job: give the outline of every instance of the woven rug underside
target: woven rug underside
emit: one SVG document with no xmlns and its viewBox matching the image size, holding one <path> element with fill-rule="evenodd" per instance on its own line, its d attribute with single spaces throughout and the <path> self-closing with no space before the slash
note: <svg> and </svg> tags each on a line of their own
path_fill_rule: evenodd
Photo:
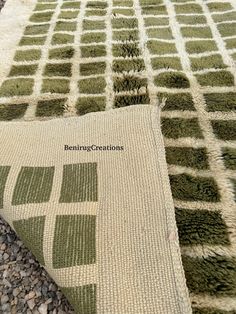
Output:
<svg viewBox="0 0 236 314">
<path fill-rule="evenodd" d="M 209 314 L 236 313 L 236 172 L 236 87 L 235 83 L 236 37 L 236 4 L 234 0 L 188 0 L 131 0 L 35 1 L 8 0 L 0 18 L 0 120 L 39 120 L 80 115 L 93 111 L 101 111 L 138 104 L 151 104 L 165 103 L 161 116 L 168 169 L 174 202 L 183 262 L 194 313 Z"/>
<path fill-rule="evenodd" d="M 4 123 L 0 124 L 0 146 L 5 149 L 1 156 L 0 206 L 2 215 L 32 251 L 60 287 L 79 314 L 112 313 L 122 314 L 129 313 L 159 313 L 190 314 L 191 308 L 181 258 L 174 208 L 168 177 L 161 131 L 159 110 L 157 106 L 135 106 L 107 112 L 90 114 L 79 118 L 57 119 L 50 121 Z M 65 144 L 78 143 L 83 147 L 89 147 L 88 142 L 98 146 L 102 149 L 74 150 L 64 149 Z M 137 151 L 137 141 L 142 144 Z M 115 148 L 109 150 L 106 146 Z M 44 134 L 49 135 L 45 140 Z M 137 135 L 139 129 L 143 130 Z"/>
</svg>

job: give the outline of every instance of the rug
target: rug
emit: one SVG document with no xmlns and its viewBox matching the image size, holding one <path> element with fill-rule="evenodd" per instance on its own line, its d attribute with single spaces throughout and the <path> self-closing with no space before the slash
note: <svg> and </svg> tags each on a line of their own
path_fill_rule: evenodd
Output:
<svg viewBox="0 0 236 314">
<path fill-rule="evenodd" d="M 236 105 L 235 70 L 236 48 L 236 3 L 232 0 L 219 1 L 187 0 L 118 0 L 96 1 L 86 0 L 80 1 L 23 1 L 9 0 L 1 15 L 0 28 L 1 55 L 0 120 L 39 120 L 85 114 L 92 111 L 102 111 L 136 104 L 165 105 L 162 111 L 162 124 L 168 169 L 175 206 L 183 263 L 194 312 L 207 314 L 236 313 L 236 178 L 235 174 L 236 162 L 236 134 L 235 113 Z"/>
<path fill-rule="evenodd" d="M 103 113 L 95 113 L 79 118 L 57 119 L 44 122 L 0 123 L 0 144 L 2 148 L 0 174 L 1 172 L 0 199 L 1 214 L 31 250 L 65 294 L 78 313 L 86 314 L 105 313 L 163 313 L 190 314 L 191 308 L 180 254 L 174 208 L 168 177 L 161 131 L 159 110 L 157 106 L 135 106 Z M 143 131 L 137 134 L 138 128 Z M 48 135 L 45 141 L 44 133 Z M 137 141 L 142 144 L 137 147 Z"/>
</svg>

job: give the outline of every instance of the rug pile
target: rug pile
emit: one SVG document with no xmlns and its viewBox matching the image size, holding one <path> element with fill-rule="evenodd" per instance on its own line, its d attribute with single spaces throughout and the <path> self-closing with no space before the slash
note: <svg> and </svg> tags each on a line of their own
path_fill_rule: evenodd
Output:
<svg viewBox="0 0 236 314">
<path fill-rule="evenodd" d="M 35 1 L 9 0 L 1 13 L 0 28 L 0 121 L 18 121 L 46 120 L 56 117 L 80 116 L 90 112 L 111 110 L 132 105 L 159 105 L 163 107 L 161 115 L 166 157 L 172 193 L 176 210 L 176 218 L 186 279 L 192 302 L 193 312 L 197 314 L 231 314 L 236 312 L 236 128 L 236 66 L 236 3 L 232 0 L 183 0 L 179 1 L 161 0 L 131 0 Z"/>
</svg>

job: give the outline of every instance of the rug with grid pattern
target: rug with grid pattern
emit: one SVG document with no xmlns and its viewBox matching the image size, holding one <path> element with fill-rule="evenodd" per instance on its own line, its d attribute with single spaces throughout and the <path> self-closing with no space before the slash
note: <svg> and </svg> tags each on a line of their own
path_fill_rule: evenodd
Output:
<svg viewBox="0 0 236 314">
<path fill-rule="evenodd" d="M 19 25 L 18 38 L 14 38 L 15 45 L 11 50 L 11 57 L 1 74 L 0 97 L 0 120 L 43 120 L 55 117 L 64 117 L 82 115 L 91 112 L 108 110 L 137 104 L 162 106 L 162 131 L 164 136 L 169 175 L 175 206 L 184 267 L 194 313 L 209 314 L 236 313 L 236 133 L 236 87 L 235 83 L 236 69 L 236 2 L 232 0 L 107 0 L 59 1 L 51 0 L 30 1 L 31 10 L 27 11 L 24 25 Z"/>
</svg>

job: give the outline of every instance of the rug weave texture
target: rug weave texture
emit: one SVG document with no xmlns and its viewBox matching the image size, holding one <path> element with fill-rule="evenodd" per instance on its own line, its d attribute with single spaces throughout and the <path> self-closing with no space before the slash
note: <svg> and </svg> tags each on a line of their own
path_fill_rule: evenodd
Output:
<svg viewBox="0 0 236 314">
<path fill-rule="evenodd" d="M 78 118 L 59 119 L 43 122 L 1 123 L 0 128 L 0 144 L 4 151 L 1 155 L 0 178 L 0 212 L 26 244 L 60 287 L 74 307 L 77 313 L 118 313 L 166 313 L 187 314 L 192 313 L 182 266 L 173 204 L 168 177 L 160 125 L 159 108 L 149 106 L 135 106 L 104 113 L 96 113 Z M 77 147 L 78 142 L 82 147 L 94 147 L 81 150 L 65 150 L 65 145 Z M 45 131 L 49 138 L 44 140 Z M 109 151 L 110 145 L 116 148 Z M 137 134 L 139 128 L 143 131 Z"/>
<path fill-rule="evenodd" d="M 0 120 L 9 121 L 41 120 L 80 115 L 93 111 L 103 111 L 137 104 L 150 105 L 165 104 L 161 114 L 164 140 L 168 170 L 175 207 L 183 263 L 194 314 L 236 314 L 236 308 L 236 99 L 236 4 L 235 0 L 87 0 L 80 1 L 47 0 L 8 0 L 0 18 Z"/>
</svg>

